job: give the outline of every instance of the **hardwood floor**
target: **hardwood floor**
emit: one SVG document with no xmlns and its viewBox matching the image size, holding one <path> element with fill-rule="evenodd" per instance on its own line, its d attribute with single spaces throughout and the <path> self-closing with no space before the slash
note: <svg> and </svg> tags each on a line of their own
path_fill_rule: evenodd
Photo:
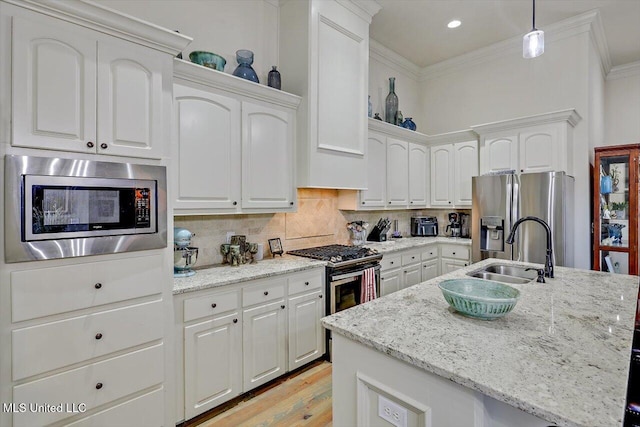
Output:
<svg viewBox="0 0 640 427">
<path fill-rule="evenodd" d="M 332 427 L 332 413 L 331 364 L 325 361 L 321 361 L 304 368 L 283 380 L 276 380 L 219 408 L 213 410 L 185 423 L 183 427 L 284 427 L 295 426 L 318 427 Z"/>
</svg>

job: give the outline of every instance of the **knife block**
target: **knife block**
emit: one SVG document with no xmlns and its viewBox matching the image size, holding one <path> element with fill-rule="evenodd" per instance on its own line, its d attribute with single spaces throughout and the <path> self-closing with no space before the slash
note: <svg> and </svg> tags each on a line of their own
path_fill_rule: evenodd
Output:
<svg viewBox="0 0 640 427">
<path fill-rule="evenodd" d="M 387 235 L 376 225 L 367 237 L 367 241 L 378 242 L 382 242 L 387 241 Z"/>
</svg>

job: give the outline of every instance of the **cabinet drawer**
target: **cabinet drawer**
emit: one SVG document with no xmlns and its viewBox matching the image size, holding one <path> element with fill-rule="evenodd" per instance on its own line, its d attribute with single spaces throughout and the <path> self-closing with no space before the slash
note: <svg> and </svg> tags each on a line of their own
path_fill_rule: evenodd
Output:
<svg viewBox="0 0 640 427">
<path fill-rule="evenodd" d="M 441 257 L 446 258 L 451 258 L 465 260 L 469 260 L 469 247 L 460 245 L 445 245 L 447 244 L 441 246 L 440 251 L 441 249 Z"/>
<path fill-rule="evenodd" d="M 282 279 L 278 280 L 274 280 L 266 282 L 261 282 L 253 286 L 250 286 L 242 289 L 243 307 L 266 302 L 278 299 L 284 298 L 285 292 L 285 287 L 286 279 Z"/>
<path fill-rule="evenodd" d="M 145 256 L 73 265 L 11 272 L 12 321 L 15 322 L 92 307 L 134 298 L 161 293 L 166 274 L 161 256 Z"/>
<path fill-rule="evenodd" d="M 387 255 L 385 254 L 380 262 L 382 272 L 383 271 L 385 270 L 397 268 L 401 266 L 401 262 L 402 257 L 401 254 L 395 254 Z"/>
<path fill-rule="evenodd" d="M 85 427 L 108 426 L 125 426 L 129 425 L 144 426 L 162 426 L 164 422 L 164 413 L 162 409 L 164 404 L 163 399 L 164 389 L 160 388 L 151 392 L 114 406 L 90 416 L 65 425 L 65 427 Z"/>
<path fill-rule="evenodd" d="M 290 276 L 288 280 L 289 290 L 288 292 L 290 295 L 312 290 L 322 288 L 324 284 L 324 269 L 321 271 L 314 271 L 297 274 Z"/>
<path fill-rule="evenodd" d="M 402 265 L 404 266 L 419 263 L 421 260 L 421 256 L 420 252 L 414 251 L 411 252 L 403 254 L 401 258 L 402 260 Z"/>
<path fill-rule="evenodd" d="M 58 368 L 162 338 L 164 317 L 162 300 L 111 310 L 31 327 L 23 328 L 12 331 L 13 379 L 17 380 Z"/>
<path fill-rule="evenodd" d="M 234 291 L 232 292 L 211 294 L 189 299 L 184 301 L 184 321 L 187 322 L 196 319 L 221 313 L 239 308 L 239 291 Z"/>
<path fill-rule="evenodd" d="M 422 250 L 421 257 L 422 261 L 424 261 L 437 258 L 438 256 L 438 250 L 437 246 L 433 246 L 431 247 L 423 248 Z"/>
<path fill-rule="evenodd" d="M 13 398 L 15 402 L 24 402 L 56 404 L 61 403 L 75 404 L 86 403 L 88 410 L 163 382 L 164 376 L 164 363 L 163 344 L 130 353 L 14 387 Z M 14 427 L 26 427 L 38 425 L 44 425 L 61 420 L 73 414 L 62 412 L 34 412 L 14 413 Z M 163 414 L 160 406 L 155 410 Z"/>
</svg>

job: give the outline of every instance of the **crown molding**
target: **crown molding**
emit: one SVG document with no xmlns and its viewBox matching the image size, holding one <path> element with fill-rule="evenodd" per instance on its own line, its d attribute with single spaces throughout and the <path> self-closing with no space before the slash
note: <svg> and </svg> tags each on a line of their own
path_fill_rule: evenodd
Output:
<svg viewBox="0 0 640 427">
<path fill-rule="evenodd" d="M 185 49 L 193 39 L 189 37 L 119 12 L 104 6 L 82 0 L 5 0 L 9 3 L 83 26 L 170 54 L 174 56 Z"/>
<path fill-rule="evenodd" d="M 418 66 L 408 60 L 394 51 L 386 47 L 373 39 L 369 39 L 369 43 L 370 59 L 373 59 L 397 71 L 406 75 L 416 81 L 418 81 L 420 76 L 421 70 Z"/>
<path fill-rule="evenodd" d="M 519 35 L 456 57 L 425 67 L 420 71 L 419 80 L 423 81 L 440 77 L 449 73 L 460 71 L 466 69 L 507 56 L 512 56 L 522 51 L 522 36 Z M 545 40 L 547 44 L 551 42 L 584 33 L 590 33 L 601 59 L 603 70 L 606 70 L 606 62 L 609 55 L 600 17 L 596 9 L 549 25 L 542 29 L 545 33 Z"/>
<path fill-rule="evenodd" d="M 301 97 L 225 73 L 183 60 L 175 58 L 173 63 L 174 67 L 174 80 L 177 79 L 207 86 L 219 90 L 240 95 L 249 98 L 266 102 L 284 107 L 297 109 L 302 99 Z"/>
<path fill-rule="evenodd" d="M 501 132 L 507 130 L 516 129 L 524 127 L 559 122 L 567 122 L 574 128 L 582 119 L 575 109 L 567 109 L 543 114 L 528 116 L 512 119 L 484 124 L 471 126 L 472 130 L 479 135 L 496 132 Z"/>
<path fill-rule="evenodd" d="M 594 45 L 599 55 L 601 68 L 604 76 L 608 75 L 612 67 L 612 65 L 605 34 L 600 13 L 596 9 L 591 25 L 589 34 Z"/>
<path fill-rule="evenodd" d="M 429 137 L 427 135 L 398 126 L 386 122 L 371 118 L 368 118 L 368 129 L 371 131 L 375 131 L 391 137 L 399 138 L 406 141 L 426 144 Z"/>
<path fill-rule="evenodd" d="M 463 131 L 458 131 L 428 136 L 428 144 L 433 145 L 448 143 L 454 143 L 474 141 L 478 141 L 478 135 L 474 131 L 470 130 L 461 130 Z"/>
<path fill-rule="evenodd" d="M 629 63 L 624 65 L 613 67 L 610 71 L 606 76 L 606 81 L 613 80 L 623 78 L 636 77 L 640 77 L 640 61 L 635 61 L 637 62 Z"/>
<path fill-rule="evenodd" d="M 357 15 L 364 20 L 370 24 L 373 16 L 379 12 L 383 8 L 374 0 L 335 0 L 340 4 Z"/>
</svg>

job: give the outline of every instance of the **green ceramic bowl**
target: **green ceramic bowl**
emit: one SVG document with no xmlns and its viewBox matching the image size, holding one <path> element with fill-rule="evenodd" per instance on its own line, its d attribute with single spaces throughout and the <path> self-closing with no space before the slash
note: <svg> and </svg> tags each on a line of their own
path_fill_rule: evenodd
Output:
<svg viewBox="0 0 640 427">
<path fill-rule="evenodd" d="M 484 320 L 493 320 L 502 317 L 511 311 L 515 306 L 520 295 L 519 290 L 504 284 L 487 280 L 471 278 L 464 278 L 446 280 L 438 284 L 446 301 L 456 310 L 462 314 L 467 316 Z"/>
<path fill-rule="evenodd" d="M 226 60 L 222 57 L 214 53 L 203 51 L 194 51 L 189 54 L 190 61 L 195 63 L 219 71 L 223 71 L 226 64 Z"/>
</svg>

